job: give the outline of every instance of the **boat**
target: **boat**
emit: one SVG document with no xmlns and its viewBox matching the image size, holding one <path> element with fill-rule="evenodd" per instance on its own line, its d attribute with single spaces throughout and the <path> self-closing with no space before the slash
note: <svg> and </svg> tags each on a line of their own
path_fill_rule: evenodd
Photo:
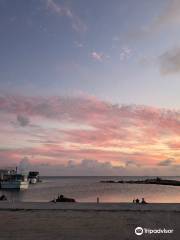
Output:
<svg viewBox="0 0 180 240">
<path fill-rule="evenodd" d="M 31 178 L 30 180 L 29 178 L 29 183 L 32 184 L 36 184 L 37 183 L 37 179 L 35 178 Z"/>
<path fill-rule="evenodd" d="M 30 171 L 28 175 L 28 179 L 30 184 L 35 184 L 40 181 L 40 179 L 39 172 L 35 171 Z"/>
<path fill-rule="evenodd" d="M 1 182 L 1 189 L 28 189 L 29 185 L 29 183 L 27 178 L 28 177 L 22 174 L 20 174 L 14 173 L 16 174 L 5 175 L 2 181 Z"/>
</svg>

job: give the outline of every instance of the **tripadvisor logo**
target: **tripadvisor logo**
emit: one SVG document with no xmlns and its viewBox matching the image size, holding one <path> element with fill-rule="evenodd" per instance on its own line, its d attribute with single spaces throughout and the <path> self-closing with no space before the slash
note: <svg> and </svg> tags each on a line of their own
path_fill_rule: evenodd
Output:
<svg viewBox="0 0 180 240">
<path fill-rule="evenodd" d="M 141 227 L 136 227 L 135 230 L 135 234 L 138 235 L 142 235 L 143 233 L 143 228 Z"/>
<path fill-rule="evenodd" d="M 160 229 L 153 229 L 138 227 L 136 227 L 135 230 L 135 234 L 141 236 L 139 235 L 146 234 L 169 234 L 173 233 L 174 230 L 172 229 L 164 229 L 166 228 Z"/>
</svg>

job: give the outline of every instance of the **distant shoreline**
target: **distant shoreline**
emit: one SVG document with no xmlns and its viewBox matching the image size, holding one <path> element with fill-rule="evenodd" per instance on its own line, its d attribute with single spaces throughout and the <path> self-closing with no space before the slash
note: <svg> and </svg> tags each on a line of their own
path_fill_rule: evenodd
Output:
<svg viewBox="0 0 180 240">
<path fill-rule="evenodd" d="M 125 184 L 123 183 L 134 184 L 150 184 L 163 185 L 176 186 L 180 186 L 180 181 L 176 180 L 164 179 L 162 179 L 158 177 L 156 178 L 151 179 L 139 180 L 131 180 L 127 181 L 121 180 L 117 181 L 111 180 L 104 180 L 99 182 L 104 183 L 118 183 Z"/>
</svg>

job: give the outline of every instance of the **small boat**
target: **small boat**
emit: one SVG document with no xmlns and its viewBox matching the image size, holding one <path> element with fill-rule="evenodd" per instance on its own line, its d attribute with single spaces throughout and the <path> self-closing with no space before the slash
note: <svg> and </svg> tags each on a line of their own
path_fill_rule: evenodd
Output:
<svg viewBox="0 0 180 240">
<path fill-rule="evenodd" d="M 35 184 L 40 181 L 40 179 L 39 172 L 31 171 L 30 171 L 28 175 L 28 179 L 30 184 Z"/>
<path fill-rule="evenodd" d="M 37 179 L 35 178 L 30 178 L 29 181 L 30 184 L 36 184 L 37 183 Z"/>
<path fill-rule="evenodd" d="M 1 182 L 1 189 L 28 189 L 29 185 L 29 183 L 26 176 L 22 174 L 16 174 L 18 173 L 10 175 L 5 176 L 4 180 L 2 181 Z"/>
</svg>

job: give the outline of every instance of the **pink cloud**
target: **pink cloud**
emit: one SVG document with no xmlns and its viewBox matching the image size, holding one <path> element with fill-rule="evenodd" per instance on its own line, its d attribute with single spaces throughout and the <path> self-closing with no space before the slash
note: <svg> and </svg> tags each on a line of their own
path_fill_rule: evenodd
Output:
<svg viewBox="0 0 180 240">
<path fill-rule="evenodd" d="M 133 161 L 142 165 L 155 165 L 160 161 L 172 157 L 179 161 L 177 151 L 179 150 L 172 145 L 178 143 L 180 125 L 179 121 L 180 117 L 180 113 L 177 111 L 144 106 L 130 105 L 117 105 L 107 102 L 101 101 L 94 97 L 50 97 L 46 98 L 42 97 L 2 96 L 0 98 L 0 123 L 3 127 L 1 133 L 0 142 L 6 151 L 0 153 L 1 159 L 13 159 L 16 161 L 24 156 L 36 156 L 33 161 L 57 164 L 59 163 L 66 164 L 69 159 L 78 162 L 84 159 L 95 159 L 101 162 L 110 162 L 114 165 L 122 164 L 128 161 Z"/>
</svg>

